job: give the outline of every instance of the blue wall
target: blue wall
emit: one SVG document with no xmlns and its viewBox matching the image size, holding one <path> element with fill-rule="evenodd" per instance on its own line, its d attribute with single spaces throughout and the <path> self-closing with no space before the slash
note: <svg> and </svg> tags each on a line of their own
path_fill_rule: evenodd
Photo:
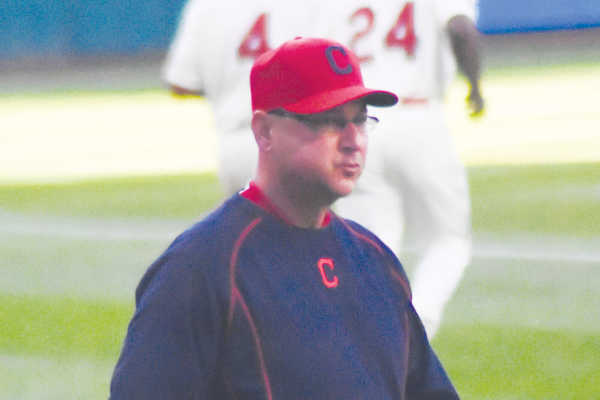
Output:
<svg viewBox="0 0 600 400">
<path fill-rule="evenodd" d="M 91 55 L 126 55 L 165 50 L 168 46 L 176 27 L 181 9 L 186 0 L 0 0 L 0 61 L 42 56 L 71 57 Z M 477 23 L 480 30 L 488 34 L 537 30 L 569 29 L 600 26 L 600 0 L 479 0 L 480 10 Z"/>
<path fill-rule="evenodd" d="M 0 0 L 0 61 L 36 56 L 122 55 L 164 50 L 169 44 L 185 0 Z"/>
<path fill-rule="evenodd" d="M 586 28 L 600 26 L 600 0 L 479 0 L 479 15 L 477 24 L 480 31 L 491 34 L 498 33 L 552 30 Z"/>
</svg>

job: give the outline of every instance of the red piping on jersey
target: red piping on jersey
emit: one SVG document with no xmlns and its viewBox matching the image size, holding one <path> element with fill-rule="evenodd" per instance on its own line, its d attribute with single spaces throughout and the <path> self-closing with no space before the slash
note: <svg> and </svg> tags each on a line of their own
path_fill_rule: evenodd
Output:
<svg viewBox="0 0 600 400">
<path fill-rule="evenodd" d="M 239 250 L 242 244 L 251 231 L 261 222 L 261 217 L 254 220 L 245 228 L 236 242 L 230 260 L 230 274 L 231 296 L 227 327 L 228 329 L 231 325 L 236 304 L 238 300 L 251 329 L 257 352 L 259 358 L 261 371 L 266 391 L 267 399 L 273 400 L 271 388 L 262 350 L 260 339 L 254 322 L 248 307 L 235 282 L 235 269 Z"/>
<path fill-rule="evenodd" d="M 375 247 L 376 247 L 379 252 L 383 254 L 383 249 L 375 242 L 366 236 L 358 233 L 347 223 L 347 221 L 342 218 L 341 219 L 338 215 L 338 219 L 356 236 L 360 239 L 361 239 L 369 243 Z"/>
<path fill-rule="evenodd" d="M 235 244 L 230 260 L 230 284 L 232 291 L 228 320 L 228 326 L 232 320 L 235 303 L 234 292 L 237 288 L 235 281 L 235 267 L 237 260 L 239 250 L 243 242 L 248 235 L 255 227 L 261 220 L 261 218 L 256 218 L 243 230 Z"/>
<path fill-rule="evenodd" d="M 397 271 L 392 268 L 390 268 L 392 276 L 400 283 L 410 301 L 412 301 L 412 293 L 409 285 L 407 281 L 401 277 L 401 276 Z"/>
<path fill-rule="evenodd" d="M 405 341 L 404 348 L 405 354 L 410 354 L 411 332 L 410 328 L 406 330 L 406 336 L 407 340 Z M 405 311 L 404 316 L 404 323 L 406 327 L 410 327 L 410 323 L 409 320 L 408 315 Z M 409 365 L 410 363 L 408 356 L 405 361 L 405 367 L 408 372 L 410 367 Z"/>
<path fill-rule="evenodd" d="M 342 218 L 338 216 L 339 220 L 355 235 L 359 238 L 371 244 L 379 250 L 379 252 L 383 254 L 383 249 L 375 242 L 369 238 L 364 235 L 358 233 Z M 393 277 L 399 282 L 406 294 L 408 298 L 412 301 L 412 295 L 409 284 L 406 280 L 402 278 L 400 274 L 392 268 L 390 268 Z"/>
<path fill-rule="evenodd" d="M 274 204 L 267 197 L 257 185 L 251 180 L 247 188 L 240 192 L 240 195 L 251 201 L 266 211 L 276 216 L 281 219 L 285 222 L 290 225 L 294 225 L 292 221 Z M 331 213 L 332 212 L 328 211 L 322 223 L 321 222 L 321 227 L 324 227 L 328 225 L 331 219 Z"/>
</svg>

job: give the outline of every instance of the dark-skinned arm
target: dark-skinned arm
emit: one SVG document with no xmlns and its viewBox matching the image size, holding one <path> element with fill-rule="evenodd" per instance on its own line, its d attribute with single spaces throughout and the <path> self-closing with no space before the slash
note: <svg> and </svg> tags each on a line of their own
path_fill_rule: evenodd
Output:
<svg viewBox="0 0 600 400">
<path fill-rule="evenodd" d="M 467 100 L 471 115 L 473 117 L 481 115 L 484 110 L 484 101 L 482 97 L 479 83 L 481 74 L 481 60 L 480 39 L 478 31 L 474 21 L 468 17 L 463 15 L 459 15 L 451 18 L 447 24 L 447 28 L 451 42 L 454 55 L 460 71 L 468 80 L 470 89 Z"/>
</svg>

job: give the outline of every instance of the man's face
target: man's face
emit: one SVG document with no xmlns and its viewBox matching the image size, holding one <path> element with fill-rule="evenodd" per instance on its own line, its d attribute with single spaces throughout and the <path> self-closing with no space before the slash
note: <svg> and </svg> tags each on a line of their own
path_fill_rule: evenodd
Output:
<svg viewBox="0 0 600 400">
<path fill-rule="evenodd" d="M 272 154 L 275 167 L 285 189 L 299 194 L 301 198 L 314 198 L 315 201 L 331 203 L 340 197 L 350 194 L 365 165 L 368 139 L 365 124 L 367 109 L 362 101 L 353 101 L 322 113 L 303 115 L 285 113 L 281 115 L 272 115 L 276 120 L 272 126 L 273 142 Z"/>
</svg>

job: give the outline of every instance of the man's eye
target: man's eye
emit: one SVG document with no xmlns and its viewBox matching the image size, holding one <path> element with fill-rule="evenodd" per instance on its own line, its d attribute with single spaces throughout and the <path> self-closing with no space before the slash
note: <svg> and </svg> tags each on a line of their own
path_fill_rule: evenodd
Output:
<svg viewBox="0 0 600 400">
<path fill-rule="evenodd" d="M 340 118 L 331 117 L 327 117 L 327 118 L 316 119 L 312 122 L 314 122 L 315 126 L 322 127 L 338 127 L 342 128 L 345 126 L 346 122 L 344 119 Z"/>
<path fill-rule="evenodd" d="M 352 122 L 356 125 L 358 126 L 363 125 L 365 124 L 368 118 L 368 116 L 367 115 L 363 115 L 355 117 Z"/>
<path fill-rule="evenodd" d="M 331 118 L 329 121 L 329 125 L 331 126 L 335 126 L 341 129 L 342 129 L 346 126 L 347 122 L 345 119 L 341 118 Z"/>
</svg>

